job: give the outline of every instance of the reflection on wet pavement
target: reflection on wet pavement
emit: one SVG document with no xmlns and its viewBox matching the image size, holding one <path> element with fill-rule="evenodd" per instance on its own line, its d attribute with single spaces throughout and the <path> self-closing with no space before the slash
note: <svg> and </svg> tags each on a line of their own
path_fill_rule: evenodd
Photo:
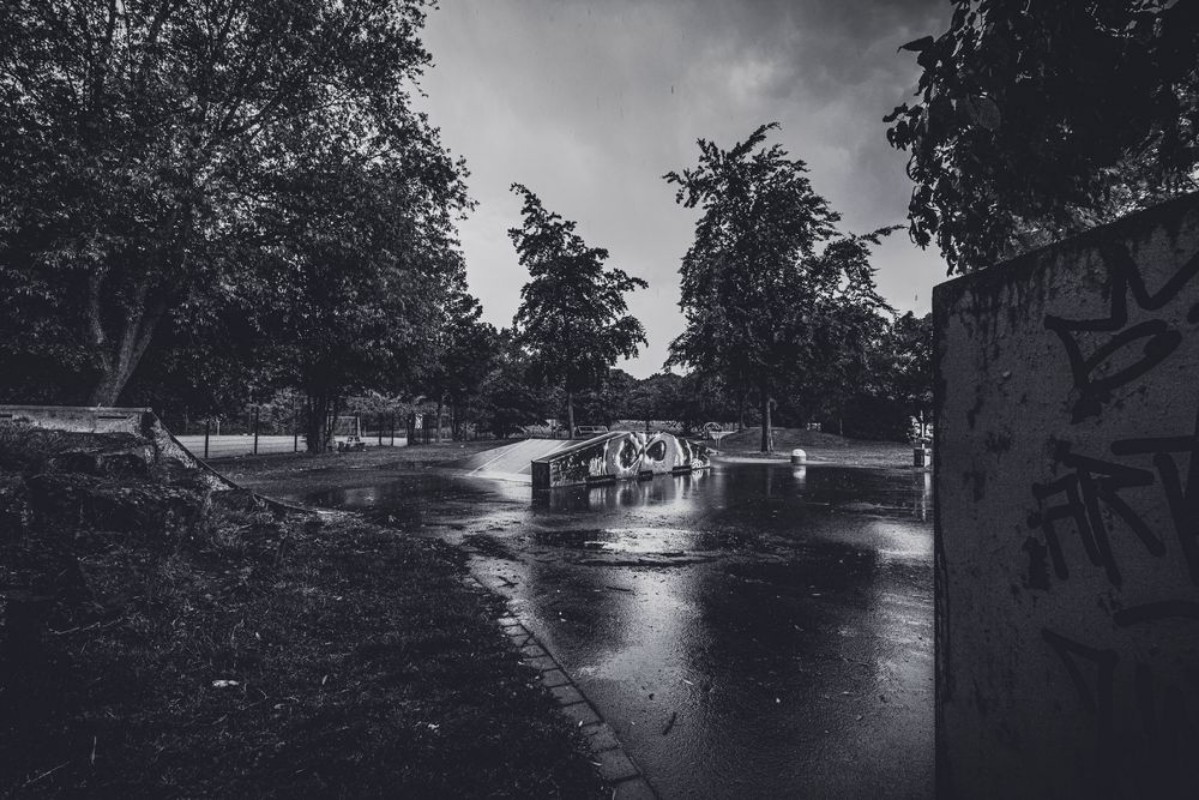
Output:
<svg viewBox="0 0 1199 800">
<path fill-rule="evenodd" d="M 664 797 L 927 797 L 933 792 L 932 549 L 930 476 L 924 472 L 719 463 L 708 473 L 554 492 L 533 498 L 528 486 L 425 473 L 399 482 L 303 498 L 324 505 L 358 508 L 469 547 L 478 573 L 502 578 L 515 611 L 554 653 L 609 721 Z"/>
</svg>

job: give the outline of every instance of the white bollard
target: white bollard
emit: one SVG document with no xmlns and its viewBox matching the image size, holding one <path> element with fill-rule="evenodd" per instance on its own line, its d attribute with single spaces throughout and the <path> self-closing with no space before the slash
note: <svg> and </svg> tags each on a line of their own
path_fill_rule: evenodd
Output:
<svg viewBox="0 0 1199 800">
<path fill-rule="evenodd" d="M 803 449 L 796 448 L 791 451 L 790 461 L 792 465 L 800 465 L 806 463 L 807 455 Z"/>
</svg>

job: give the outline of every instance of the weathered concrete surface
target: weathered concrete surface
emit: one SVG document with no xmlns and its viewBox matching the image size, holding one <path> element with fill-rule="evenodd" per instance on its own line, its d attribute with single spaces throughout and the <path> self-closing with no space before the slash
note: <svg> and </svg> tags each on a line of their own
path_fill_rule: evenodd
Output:
<svg viewBox="0 0 1199 800">
<path fill-rule="evenodd" d="M 532 461 L 541 458 L 575 444 L 570 440 L 540 439 L 531 439 L 518 440 L 514 443 L 476 453 L 462 460 L 457 466 L 470 471 L 472 475 L 525 482 L 531 482 Z"/>
<path fill-rule="evenodd" d="M 709 468 L 710 458 L 706 447 L 662 431 L 648 436 L 637 432 L 615 431 L 592 438 L 532 461 L 533 488 L 541 490 L 609 481 L 629 480 L 661 474 L 687 472 Z"/>
<path fill-rule="evenodd" d="M 1199 797 L 1199 427 L 1199 196 L 1192 195 L 988 271 L 938 286 L 934 294 L 938 402 L 936 486 L 938 789 L 941 797 Z"/>
<path fill-rule="evenodd" d="M 149 408 L 23 405 L 0 405 L 0 421 L 23 422 L 35 427 L 85 433 L 141 433 L 143 416 L 150 412 Z"/>
</svg>

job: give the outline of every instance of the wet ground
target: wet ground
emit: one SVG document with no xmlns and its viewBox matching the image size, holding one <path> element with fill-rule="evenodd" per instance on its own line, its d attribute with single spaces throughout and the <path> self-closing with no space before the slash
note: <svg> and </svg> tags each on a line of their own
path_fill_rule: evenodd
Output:
<svg viewBox="0 0 1199 800">
<path fill-rule="evenodd" d="M 552 493 L 534 498 L 528 485 L 439 473 L 412 475 L 383 484 L 294 497 L 315 504 L 359 509 L 469 547 L 477 573 L 500 578 L 517 614 L 576 679 L 665 798 L 927 797 L 933 794 L 933 684 L 931 475 L 909 469 L 877 470 L 761 463 L 716 463 L 708 473 Z"/>
</svg>

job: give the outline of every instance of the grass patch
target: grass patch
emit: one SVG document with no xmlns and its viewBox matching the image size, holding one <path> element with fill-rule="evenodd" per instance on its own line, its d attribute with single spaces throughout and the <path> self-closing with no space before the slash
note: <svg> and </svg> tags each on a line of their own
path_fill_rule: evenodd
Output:
<svg viewBox="0 0 1199 800">
<path fill-rule="evenodd" d="M 809 459 L 838 465 L 893 468 L 912 466 L 912 445 L 903 443 L 855 440 L 830 433 L 793 428 L 773 428 L 774 452 L 760 453 L 760 428 L 748 428 L 742 431 L 725 436 L 719 443 L 718 452 L 720 456 L 740 458 L 787 459 L 792 449 L 803 448 Z"/>
<path fill-rule="evenodd" d="M 22 455 L 23 474 L 0 475 L 0 518 L 17 521 L 0 529 L 0 608 L 4 622 L 0 670 L 0 795 L 163 797 L 601 797 L 603 787 L 581 744 L 492 621 L 502 612 L 493 597 L 464 583 L 463 554 L 449 546 L 347 516 L 280 518 L 231 493 L 197 499 L 202 517 L 136 512 L 111 518 L 130 523 L 117 530 L 95 529 L 69 510 L 49 509 L 29 487 L 38 466 Z M 124 497 L 126 488 L 148 509 L 160 492 L 173 504 L 185 489 L 124 477 L 61 475 L 83 496 Z"/>
</svg>

